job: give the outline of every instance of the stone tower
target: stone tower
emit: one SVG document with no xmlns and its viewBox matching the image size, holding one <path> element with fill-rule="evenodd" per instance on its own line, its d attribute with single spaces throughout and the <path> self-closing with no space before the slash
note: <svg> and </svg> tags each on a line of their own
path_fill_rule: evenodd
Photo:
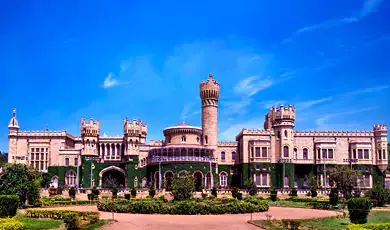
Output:
<svg viewBox="0 0 390 230">
<path fill-rule="evenodd" d="M 19 127 L 18 122 L 16 118 L 16 109 L 13 109 L 13 114 L 8 126 L 8 162 L 11 163 L 13 162 L 12 157 L 16 158 L 17 152 L 17 136 L 19 131 Z"/>
<path fill-rule="evenodd" d="M 82 141 L 82 143 L 84 147 L 82 151 L 82 155 L 93 156 L 99 156 L 99 151 L 98 144 L 100 133 L 100 121 L 98 120 L 93 120 L 92 118 L 87 122 L 86 117 L 81 120 L 80 130 Z"/>
<path fill-rule="evenodd" d="M 278 108 L 272 107 L 270 112 L 268 118 L 270 118 L 272 122 L 272 127 L 274 130 L 276 138 L 276 158 L 283 158 L 294 159 L 294 136 L 293 131 L 295 124 L 294 125 L 295 119 L 295 108 L 291 105 L 285 108 L 282 103 Z"/>
<path fill-rule="evenodd" d="M 145 144 L 146 142 L 147 130 L 147 124 L 141 120 L 139 118 L 138 122 L 134 117 L 133 121 L 130 121 L 126 118 L 123 122 L 124 133 L 125 143 L 125 150 L 124 154 L 125 156 L 134 155 L 139 155 L 139 144 Z"/>
<path fill-rule="evenodd" d="M 374 125 L 373 130 L 374 134 L 375 146 L 376 153 L 372 155 L 375 157 L 379 169 L 382 171 L 386 170 L 388 164 L 387 153 L 387 128 L 385 124 L 382 124 L 378 125 Z"/>
<path fill-rule="evenodd" d="M 217 148 L 218 140 L 218 101 L 220 93 L 220 84 L 214 80 L 211 73 L 210 73 L 207 81 L 202 81 L 200 84 L 200 95 L 202 102 L 202 125 L 203 135 L 202 140 L 203 144 L 213 148 Z"/>
</svg>

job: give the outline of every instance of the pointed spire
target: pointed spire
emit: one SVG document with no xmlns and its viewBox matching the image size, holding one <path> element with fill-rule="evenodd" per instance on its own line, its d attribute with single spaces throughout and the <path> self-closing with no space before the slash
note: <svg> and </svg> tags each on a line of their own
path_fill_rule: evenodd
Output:
<svg viewBox="0 0 390 230">
<path fill-rule="evenodd" d="M 8 126 L 8 128 L 19 128 L 17 119 L 16 118 L 16 110 L 14 107 L 13 112 L 13 114 Z"/>
<path fill-rule="evenodd" d="M 209 73 L 209 79 L 212 79 L 213 78 L 212 73 Z"/>
</svg>

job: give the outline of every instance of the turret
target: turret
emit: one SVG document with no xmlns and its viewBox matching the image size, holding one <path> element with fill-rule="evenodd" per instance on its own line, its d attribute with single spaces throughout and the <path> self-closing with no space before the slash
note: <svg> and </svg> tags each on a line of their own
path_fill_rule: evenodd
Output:
<svg viewBox="0 0 390 230">
<path fill-rule="evenodd" d="M 134 118 L 133 121 L 129 121 L 127 117 L 123 122 L 123 127 L 125 142 L 125 155 L 138 155 L 139 153 L 139 144 L 145 144 L 146 142 L 147 130 L 147 123 L 142 121 L 140 118 L 137 122 L 136 118 Z"/>
<path fill-rule="evenodd" d="M 17 138 L 19 131 L 20 126 L 19 128 L 18 122 L 16 118 L 16 109 L 13 109 L 12 117 L 9 123 L 8 128 L 8 162 L 10 163 L 14 161 L 11 159 L 15 159 L 17 154 Z"/>
<path fill-rule="evenodd" d="M 17 135 L 18 132 L 20 127 L 19 128 L 18 122 L 16 118 L 16 109 L 13 109 L 13 112 L 12 117 L 9 123 L 8 127 L 9 131 L 9 135 Z"/>
<path fill-rule="evenodd" d="M 208 80 L 200 82 L 200 95 L 202 102 L 202 128 L 203 132 L 202 139 L 202 144 L 209 147 L 216 148 L 218 144 L 218 103 L 220 92 L 220 84 L 214 80 L 210 72 Z"/>
<path fill-rule="evenodd" d="M 83 144 L 84 147 L 82 153 L 84 155 L 93 156 L 97 156 L 99 155 L 99 151 L 98 144 L 100 133 L 100 121 L 98 120 L 94 120 L 91 118 L 88 122 L 84 117 L 81 121 L 80 127 L 80 131 Z"/>
<path fill-rule="evenodd" d="M 386 169 L 388 165 L 387 146 L 387 128 L 386 124 L 375 124 L 373 128 L 375 144 L 375 156 L 378 167 L 381 171 L 387 170 Z"/>
</svg>

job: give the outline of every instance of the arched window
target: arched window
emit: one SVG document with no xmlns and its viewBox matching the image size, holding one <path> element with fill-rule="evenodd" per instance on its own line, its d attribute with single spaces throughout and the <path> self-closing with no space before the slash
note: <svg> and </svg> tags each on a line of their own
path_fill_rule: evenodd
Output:
<svg viewBox="0 0 390 230">
<path fill-rule="evenodd" d="M 208 136 L 206 134 L 204 138 L 205 138 L 205 144 L 208 144 Z"/>
<path fill-rule="evenodd" d="M 308 187 L 308 176 L 306 173 L 304 176 L 303 183 L 303 187 L 306 188 Z"/>
<path fill-rule="evenodd" d="M 235 161 L 236 159 L 236 152 L 234 150 L 232 153 L 232 160 Z"/>
<path fill-rule="evenodd" d="M 65 177 L 65 184 L 68 185 L 75 185 L 76 183 L 76 172 L 72 170 L 70 170 L 66 172 Z"/>
<path fill-rule="evenodd" d="M 281 136 L 280 130 L 279 132 L 278 130 L 277 137 L 278 138 L 282 137 Z"/>
<path fill-rule="evenodd" d="M 305 148 L 303 150 L 303 159 L 306 160 L 308 159 L 308 150 L 309 149 Z"/>
<path fill-rule="evenodd" d="M 284 180 L 284 187 L 289 187 L 289 176 L 287 175 L 285 175 Z"/>
<path fill-rule="evenodd" d="M 182 136 L 182 143 L 185 143 L 186 141 L 186 136 Z"/>
<path fill-rule="evenodd" d="M 384 149 L 382 149 L 383 159 L 386 159 L 386 150 Z"/>
<path fill-rule="evenodd" d="M 200 141 L 200 137 L 197 137 L 196 140 L 198 144 Z"/>
<path fill-rule="evenodd" d="M 74 158 L 74 165 L 77 166 L 78 166 L 78 158 Z"/>
<path fill-rule="evenodd" d="M 69 158 L 65 158 L 65 166 L 69 166 Z"/>
<path fill-rule="evenodd" d="M 288 137 L 288 133 L 286 129 L 284 132 L 285 136 L 286 139 Z"/>
<path fill-rule="evenodd" d="M 299 158 L 297 156 L 297 148 L 294 148 L 294 159 L 295 159 Z"/>
<path fill-rule="evenodd" d="M 220 175 L 220 179 L 219 177 L 220 181 L 220 186 L 222 187 L 226 187 L 227 185 L 228 176 L 226 172 L 221 172 Z"/>
<path fill-rule="evenodd" d="M 284 157 L 288 158 L 289 156 L 289 147 L 288 146 L 284 146 L 283 149 Z"/>
<path fill-rule="evenodd" d="M 223 150 L 221 153 L 221 161 L 225 161 L 225 153 Z"/>
</svg>

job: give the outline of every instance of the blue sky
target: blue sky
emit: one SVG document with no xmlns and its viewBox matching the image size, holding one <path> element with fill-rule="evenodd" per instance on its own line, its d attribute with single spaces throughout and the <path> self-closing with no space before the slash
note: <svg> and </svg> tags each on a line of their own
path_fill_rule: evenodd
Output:
<svg viewBox="0 0 390 230">
<path fill-rule="evenodd" d="M 75 135 L 79 135 L 79 121 L 83 116 L 101 119 L 101 130 L 109 135 L 122 135 L 122 120 L 127 117 L 140 118 L 148 123 L 148 139 L 163 139 L 162 129 L 184 121 L 190 124 L 200 126 L 199 82 L 207 78 L 210 71 L 221 84 L 219 140 L 234 140 L 235 135 L 243 128 L 263 128 L 264 116 L 273 104 L 290 103 L 297 106 L 296 130 L 371 130 L 374 123 L 390 123 L 390 67 L 389 63 L 390 43 L 390 1 L 378 0 L 315 1 L 311 0 L 281 1 L 197 1 L 191 4 L 177 1 L 127 1 L 78 1 L 34 1 L 1 1 L 0 6 L 0 71 L 2 79 L 0 105 L 0 150 L 7 150 L 7 127 L 13 108 L 17 108 L 19 124 L 23 130 L 44 130 L 47 124 L 51 130 L 66 130 Z"/>
</svg>

